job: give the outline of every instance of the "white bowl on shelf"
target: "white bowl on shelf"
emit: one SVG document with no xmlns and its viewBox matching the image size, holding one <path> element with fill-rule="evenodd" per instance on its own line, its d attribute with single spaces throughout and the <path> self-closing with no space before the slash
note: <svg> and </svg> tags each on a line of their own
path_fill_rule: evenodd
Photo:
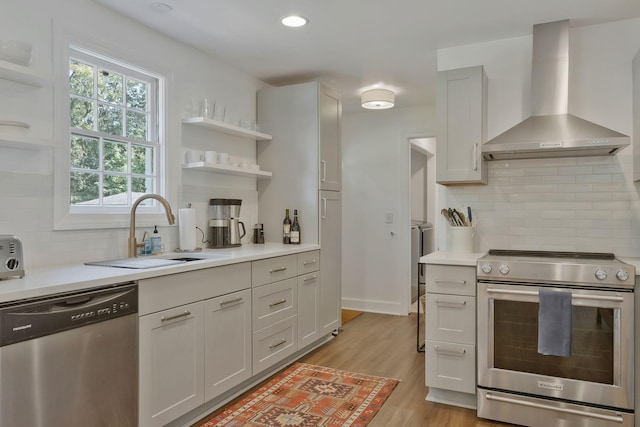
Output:
<svg viewBox="0 0 640 427">
<path fill-rule="evenodd" d="M 32 60 L 33 48 L 31 44 L 23 42 L 11 40 L 0 40 L 0 60 L 11 62 L 23 66 L 28 66 Z"/>
<path fill-rule="evenodd" d="M 26 123 L 17 121 L 0 120 L 0 134 L 23 135 L 28 133 L 30 129 L 30 125 Z"/>
</svg>

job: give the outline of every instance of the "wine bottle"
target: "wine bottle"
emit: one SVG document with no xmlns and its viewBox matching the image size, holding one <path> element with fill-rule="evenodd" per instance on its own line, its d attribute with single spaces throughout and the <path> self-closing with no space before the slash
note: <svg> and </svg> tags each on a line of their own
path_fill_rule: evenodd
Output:
<svg viewBox="0 0 640 427">
<path fill-rule="evenodd" d="M 291 225 L 290 242 L 292 244 L 300 244 L 301 242 L 300 226 L 298 220 L 298 213 L 296 208 L 294 211 L 294 218 L 292 226 Z"/>
<path fill-rule="evenodd" d="M 285 217 L 283 221 L 283 243 L 286 244 L 290 244 L 291 242 L 291 221 L 289 215 L 289 209 L 286 209 L 286 213 Z"/>
</svg>

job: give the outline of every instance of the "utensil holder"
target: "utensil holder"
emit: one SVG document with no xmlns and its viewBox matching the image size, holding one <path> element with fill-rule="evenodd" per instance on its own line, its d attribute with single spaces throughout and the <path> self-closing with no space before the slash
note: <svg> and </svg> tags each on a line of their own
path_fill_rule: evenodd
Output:
<svg viewBox="0 0 640 427">
<path fill-rule="evenodd" d="M 449 252 L 458 253 L 473 253 L 474 251 L 475 226 L 465 227 L 461 226 L 457 227 L 447 226 L 447 248 Z"/>
</svg>

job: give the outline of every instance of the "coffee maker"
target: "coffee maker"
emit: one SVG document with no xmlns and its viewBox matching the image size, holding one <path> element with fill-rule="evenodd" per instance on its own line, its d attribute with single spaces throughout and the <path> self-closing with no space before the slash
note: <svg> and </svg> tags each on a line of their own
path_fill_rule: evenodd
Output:
<svg viewBox="0 0 640 427">
<path fill-rule="evenodd" d="M 208 248 L 224 248 L 241 246 L 241 238 L 245 236 L 246 232 L 245 227 L 243 222 L 239 221 L 240 209 L 242 200 L 238 199 L 221 199 L 210 199 L 209 206 L 210 219 L 208 229 Z"/>
</svg>

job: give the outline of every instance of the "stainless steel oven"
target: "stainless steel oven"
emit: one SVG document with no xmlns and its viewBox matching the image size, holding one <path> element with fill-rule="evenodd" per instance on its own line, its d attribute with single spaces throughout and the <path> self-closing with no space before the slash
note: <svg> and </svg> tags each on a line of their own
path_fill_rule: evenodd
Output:
<svg viewBox="0 0 640 427">
<path fill-rule="evenodd" d="M 610 426 L 634 426 L 634 297 L 635 269 L 609 254 L 601 254 L 492 251 L 478 261 L 477 317 L 478 367 L 478 417 L 525 425 Z M 538 343 L 541 290 L 570 293 L 570 354 L 562 356 L 538 353 Z"/>
</svg>

